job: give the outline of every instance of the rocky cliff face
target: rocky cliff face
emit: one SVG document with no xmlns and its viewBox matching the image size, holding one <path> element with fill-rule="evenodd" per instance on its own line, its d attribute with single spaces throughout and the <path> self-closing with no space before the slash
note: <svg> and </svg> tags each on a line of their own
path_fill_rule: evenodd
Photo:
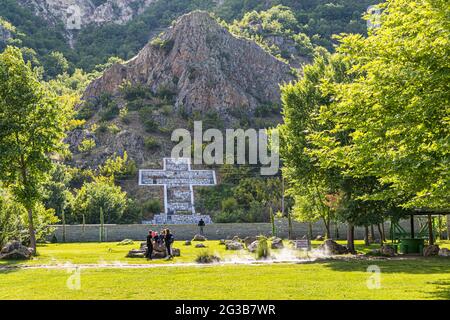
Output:
<svg viewBox="0 0 450 320">
<path fill-rule="evenodd" d="M 208 13 L 197 11 L 180 17 L 172 27 L 144 47 L 136 57 L 124 64 L 117 64 L 109 69 L 98 79 L 89 85 L 84 95 L 84 99 L 96 97 L 105 92 L 115 94 L 123 82 L 147 86 L 154 94 L 162 90 L 171 92 L 176 96 L 175 109 L 183 108 L 188 112 L 214 110 L 224 114 L 237 107 L 252 112 L 258 105 L 279 103 L 280 97 L 279 84 L 293 80 L 289 66 L 270 55 L 252 41 L 236 38 L 214 20 Z"/>
<path fill-rule="evenodd" d="M 128 22 L 134 17 L 142 12 L 148 6 L 155 0 L 99 0 L 95 1 L 91 0 L 18 0 L 19 4 L 32 9 L 35 13 L 50 22 L 55 23 L 61 21 L 65 24 L 68 29 L 74 28 L 72 24 L 79 21 L 81 26 L 93 23 L 100 24 L 110 22 L 121 24 Z"/>
</svg>

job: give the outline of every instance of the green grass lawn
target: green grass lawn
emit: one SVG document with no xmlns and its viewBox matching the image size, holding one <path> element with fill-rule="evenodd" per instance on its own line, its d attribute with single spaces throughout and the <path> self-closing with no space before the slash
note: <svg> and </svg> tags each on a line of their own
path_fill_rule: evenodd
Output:
<svg viewBox="0 0 450 320">
<path fill-rule="evenodd" d="M 450 299 L 450 259 L 441 257 L 431 258 L 417 258 L 389 260 L 355 260 L 349 261 L 331 260 L 301 264 L 178 266 L 169 267 L 164 264 L 194 262 L 197 253 L 205 249 L 198 249 L 193 246 L 184 246 L 182 242 L 177 242 L 175 246 L 181 249 L 181 256 L 171 261 L 156 261 L 148 262 L 144 259 L 124 258 L 129 249 L 139 247 L 139 240 L 132 246 L 119 246 L 115 243 L 48 244 L 39 246 L 39 256 L 32 261 L 22 262 L 0 262 L 0 267 L 8 264 L 20 266 L 33 265 L 63 264 L 67 262 L 78 264 L 112 263 L 117 262 L 132 264 L 141 263 L 161 264 L 154 268 L 82 268 L 80 272 L 80 290 L 70 290 L 67 285 L 68 278 L 73 277 L 73 269 L 23 269 L 17 268 L 0 270 L 0 299 Z M 366 272 L 369 265 L 377 265 L 381 271 L 381 288 L 371 290 L 366 287 L 370 274 Z M 205 242 L 211 252 L 218 254 L 223 258 L 238 254 L 233 251 L 227 251 L 215 241 Z M 362 242 L 357 241 L 357 250 L 367 251 Z M 450 248 L 450 241 L 440 244 Z"/>
</svg>

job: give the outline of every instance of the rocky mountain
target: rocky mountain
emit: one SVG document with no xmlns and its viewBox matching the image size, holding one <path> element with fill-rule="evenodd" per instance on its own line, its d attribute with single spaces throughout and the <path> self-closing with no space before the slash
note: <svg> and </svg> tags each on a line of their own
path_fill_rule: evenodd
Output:
<svg viewBox="0 0 450 320">
<path fill-rule="evenodd" d="M 144 9 L 156 0 L 18 0 L 18 3 L 33 10 L 35 14 L 40 16 L 50 22 L 55 23 L 61 21 L 70 29 L 71 22 L 79 20 L 81 27 L 92 23 L 99 24 L 110 22 L 120 24 L 124 24 L 143 12 Z"/>
<path fill-rule="evenodd" d="M 237 38 L 220 25 L 207 12 L 195 11 L 179 18 L 174 25 L 165 32 L 148 43 L 137 56 L 124 64 L 117 64 L 108 70 L 98 79 L 89 85 L 84 95 L 85 100 L 106 92 L 114 94 L 125 81 L 135 85 L 144 85 L 155 94 L 163 90 L 172 92 L 176 96 L 174 105 L 176 110 L 183 108 L 188 112 L 198 111 L 205 112 L 212 109 L 224 114 L 235 108 L 240 108 L 250 111 L 254 110 L 258 105 L 279 103 L 280 96 L 278 84 L 294 80 L 289 65 L 276 59 L 252 41 Z"/>
<path fill-rule="evenodd" d="M 71 147 L 72 155 L 71 164 L 81 168 L 95 167 L 115 155 L 121 155 L 126 152 L 137 168 L 159 168 L 163 157 L 169 156 L 174 143 L 170 139 L 173 130 L 179 128 L 192 129 L 193 120 L 203 120 L 204 126 L 222 129 L 233 127 L 252 127 L 257 128 L 273 126 L 280 122 L 280 84 L 294 79 L 290 66 L 274 57 L 252 41 L 235 37 L 206 12 L 196 11 L 180 17 L 168 30 L 152 40 L 132 59 L 123 64 L 117 64 L 106 70 L 101 77 L 91 83 L 83 95 L 83 103 L 78 107 L 79 117 L 86 120 L 84 125 L 70 133 L 67 141 Z M 136 173 L 131 173 L 128 178 L 122 179 L 121 186 L 135 198 L 145 198 L 150 190 L 136 186 Z"/>
</svg>

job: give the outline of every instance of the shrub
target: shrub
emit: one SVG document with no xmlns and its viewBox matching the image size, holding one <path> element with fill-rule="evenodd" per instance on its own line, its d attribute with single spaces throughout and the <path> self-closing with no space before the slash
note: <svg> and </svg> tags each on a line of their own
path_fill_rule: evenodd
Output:
<svg viewBox="0 0 450 320">
<path fill-rule="evenodd" d="M 255 116 L 260 117 L 268 117 L 272 115 L 272 114 L 276 114 L 280 112 L 280 108 L 278 105 L 274 104 L 260 104 L 262 105 L 258 105 L 255 110 Z"/>
<path fill-rule="evenodd" d="M 78 149 L 80 152 L 90 154 L 90 153 L 96 146 L 96 144 L 94 140 L 92 139 L 84 139 L 80 144 L 78 147 Z"/>
<path fill-rule="evenodd" d="M 219 262 L 220 260 L 220 258 L 212 254 L 209 251 L 205 250 L 201 250 L 197 255 L 195 261 L 198 263 L 208 264 L 209 263 Z"/>
<path fill-rule="evenodd" d="M 158 48 L 163 50 L 167 53 L 170 52 L 173 47 L 174 43 L 174 41 L 170 39 L 171 40 L 165 40 L 159 37 L 155 37 L 150 43 L 153 47 Z"/>
<path fill-rule="evenodd" d="M 103 108 L 101 114 L 100 113 L 101 120 L 105 121 L 109 121 L 113 119 L 117 116 L 119 115 L 120 110 L 117 104 L 117 103 L 114 102 L 110 104 L 107 107 Z"/>
<path fill-rule="evenodd" d="M 145 213 L 157 214 L 161 213 L 161 210 L 162 208 L 159 200 L 155 199 L 152 199 L 145 201 L 142 206 L 142 210 L 145 216 Z"/>
<path fill-rule="evenodd" d="M 162 99 L 169 101 L 173 101 L 173 100 L 177 93 L 174 87 L 173 86 L 167 85 L 160 85 L 157 91 L 157 96 Z"/>
<path fill-rule="evenodd" d="M 270 250 L 268 244 L 268 239 L 264 236 L 259 236 L 258 239 L 258 245 L 256 251 L 256 259 L 260 260 L 262 259 L 266 259 L 270 254 Z"/>
<path fill-rule="evenodd" d="M 221 203 L 222 211 L 229 212 L 231 212 L 237 209 L 238 208 L 238 204 L 235 198 L 231 197 L 229 198 L 223 199 Z"/>
<path fill-rule="evenodd" d="M 162 107 L 162 111 L 160 112 L 166 116 L 171 115 L 173 111 L 173 107 L 170 105 L 163 105 Z"/>
<path fill-rule="evenodd" d="M 108 131 L 112 133 L 112 134 L 116 134 L 120 132 L 122 130 L 115 124 L 110 124 L 108 127 Z"/>
<path fill-rule="evenodd" d="M 178 110 L 178 114 L 182 119 L 187 120 L 189 119 L 189 112 L 185 106 L 183 105 L 181 106 L 180 106 Z"/>
<path fill-rule="evenodd" d="M 87 101 L 82 104 L 75 117 L 78 120 L 89 120 L 95 113 L 97 109 L 97 106 L 95 102 L 91 101 Z"/>
<path fill-rule="evenodd" d="M 124 107 L 120 109 L 119 113 L 119 117 L 121 121 L 125 124 L 129 124 L 130 122 L 129 114 L 128 111 L 128 107 Z"/>
<path fill-rule="evenodd" d="M 147 87 L 146 87 L 141 84 L 131 84 L 129 81 L 121 86 L 120 90 L 124 99 L 128 101 L 133 101 L 138 99 L 142 99 L 151 98 L 152 94 L 151 90 Z"/>
<path fill-rule="evenodd" d="M 157 132 L 159 129 L 159 124 L 153 119 L 148 119 L 144 121 L 144 126 L 146 131 L 150 133 L 153 132 Z"/>
<path fill-rule="evenodd" d="M 127 104 L 127 108 L 130 110 L 139 110 L 145 107 L 146 106 L 146 102 L 142 99 L 135 99 L 137 100 L 129 101 Z"/>
</svg>

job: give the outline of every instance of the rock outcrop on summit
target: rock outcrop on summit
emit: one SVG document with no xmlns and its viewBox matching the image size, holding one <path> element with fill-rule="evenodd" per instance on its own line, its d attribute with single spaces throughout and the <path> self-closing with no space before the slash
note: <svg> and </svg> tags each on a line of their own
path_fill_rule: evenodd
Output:
<svg viewBox="0 0 450 320">
<path fill-rule="evenodd" d="M 206 12 L 194 11 L 181 17 L 165 32 L 151 41 L 131 60 L 123 64 L 117 64 L 106 70 L 102 76 L 89 85 L 83 97 L 86 100 L 97 97 L 104 93 L 116 94 L 125 81 L 135 85 L 144 85 L 155 93 L 163 90 L 172 92 L 175 97 L 175 109 L 185 108 L 186 112 L 215 110 L 222 114 L 235 108 L 240 108 L 251 111 L 261 104 L 278 104 L 280 100 L 279 84 L 293 80 L 290 66 L 272 56 L 252 41 L 235 37 Z"/>
</svg>

